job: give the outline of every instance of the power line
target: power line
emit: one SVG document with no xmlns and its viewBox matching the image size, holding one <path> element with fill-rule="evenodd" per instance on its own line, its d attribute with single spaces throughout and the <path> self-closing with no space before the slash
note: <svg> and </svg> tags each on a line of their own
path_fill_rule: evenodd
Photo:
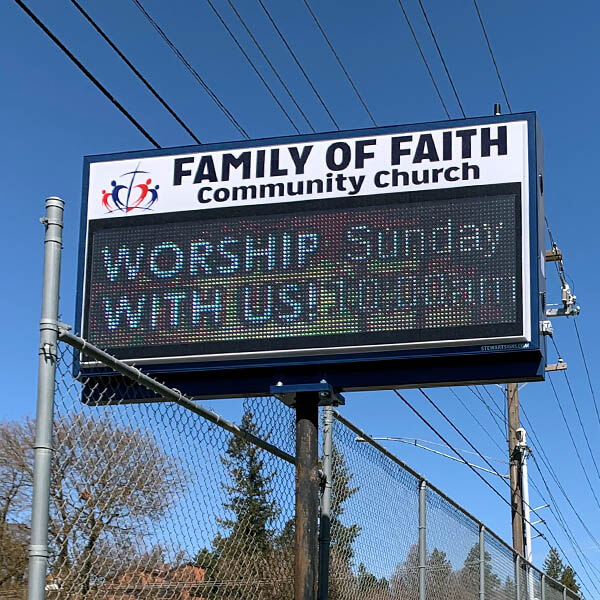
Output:
<svg viewBox="0 0 600 600">
<path fill-rule="evenodd" d="M 574 326 L 580 350 L 581 354 L 587 377 L 587 379 L 592 397 L 595 409 L 596 415 L 600 424 L 600 414 L 594 390 L 592 383 L 590 374 L 579 331 L 577 324 L 577 320 L 573 319 Z"/>
<path fill-rule="evenodd" d="M 131 62 L 108 36 L 104 32 L 96 23 L 79 3 L 77 0 L 70 1 L 96 31 L 110 46 L 152 94 L 190 136 L 197 144 L 201 144 L 202 142 L 163 98 Z"/>
<path fill-rule="evenodd" d="M 227 0 L 229 5 L 258 49 L 276 77 L 306 122 L 313 133 L 316 131 L 309 119 L 300 106 L 271 61 L 251 31 L 231 0 Z"/>
<path fill-rule="evenodd" d="M 462 116 L 466 118 L 466 115 L 453 80 L 451 76 L 444 57 L 439 45 L 428 17 L 427 13 L 421 0 L 418 0 L 419 5 L 425 19 L 436 48 L 452 88 L 454 94 L 461 111 Z"/>
<path fill-rule="evenodd" d="M 588 436 L 585 428 L 583 422 L 574 394 L 570 381 L 567 374 L 567 370 L 564 370 L 563 373 L 570 395 L 572 401 L 577 415 L 578 420 L 584 436 L 585 441 L 597 474 L 600 479 L 600 472 L 596 460 L 592 451 Z M 560 361 L 561 356 L 555 341 L 552 336 L 552 341 Z"/>
<path fill-rule="evenodd" d="M 249 140 L 249 135 L 203 79 L 197 71 L 189 62 L 170 39 L 159 25 L 145 9 L 139 0 L 131 0 L 146 19 L 153 27 L 167 45 L 175 54 L 202 87 L 221 110 L 242 136 Z"/>
<path fill-rule="evenodd" d="M 504 450 L 491 434 L 490 434 L 488 430 L 467 406 L 461 397 L 455 392 L 453 388 L 449 388 L 451 392 L 461 404 L 473 419 L 502 453 Z"/>
<path fill-rule="evenodd" d="M 494 413 L 491 408 L 485 400 L 482 395 L 469 386 L 468 388 L 470 392 L 477 398 L 481 401 L 490 414 L 494 422 L 498 428 L 503 438 L 506 437 L 506 431 L 503 429 Z"/>
<path fill-rule="evenodd" d="M 397 390 L 393 390 L 394 392 L 428 428 L 432 430 L 444 443 L 448 445 L 453 452 L 466 463 L 467 462 L 461 454 L 419 413 Z M 419 391 L 430 403 L 436 410 L 475 451 L 491 468 L 498 475 L 500 475 L 478 450 L 446 416 L 423 390 L 419 388 Z M 502 499 L 502 501 L 512 508 L 511 504 L 505 497 L 474 468 L 470 467 L 476 475 Z M 528 523 L 534 531 L 535 531 L 548 543 L 546 536 L 534 525 L 530 521 L 526 520 L 519 510 L 520 517 Z M 562 547 L 554 534 L 546 524 L 548 531 L 556 545 L 566 558 L 566 553 Z M 511 486 L 505 481 L 507 485 Z"/>
<path fill-rule="evenodd" d="M 343 72 L 369 117 L 374 126 L 378 126 L 365 101 L 359 92 L 351 77 L 345 67 L 325 32 L 318 19 L 308 2 L 308 0 L 303 0 L 305 5 L 310 13 L 318 28 L 328 45 Z"/>
<path fill-rule="evenodd" d="M 532 447 L 538 452 L 542 461 L 548 472 L 565 498 L 579 522 L 589 535 L 591 540 L 597 545 L 600 551 L 600 543 L 591 532 L 575 507 L 551 464 L 551 462 L 544 450 L 539 438 L 535 432 L 532 422 L 528 417 L 522 405 L 521 410 L 528 427 L 528 432 L 532 438 L 531 443 Z M 541 471 L 537 462 L 534 454 L 531 455 L 541 475 Z M 532 442 L 535 440 L 538 446 Z M 555 503 L 557 507 L 559 505 Z"/>
<path fill-rule="evenodd" d="M 477 1 L 478 0 L 473 0 L 476 12 L 484 35 L 490 55 L 492 59 L 496 72 L 502 91 L 504 97 L 508 108 L 510 113 L 512 113 L 512 109 L 503 83 L 497 63 L 492 49 L 491 45 Z"/>
<path fill-rule="evenodd" d="M 119 101 L 115 99 L 105 86 L 102 85 L 81 62 L 27 6 L 22 0 L 13 0 L 31 19 L 67 56 L 79 69 L 102 93 L 137 129 L 151 144 L 157 148 L 161 147 L 158 143 L 146 130 L 124 107 Z"/>
<path fill-rule="evenodd" d="M 576 538 L 571 532 L 567 522 L 559 507 L 553 494 L 537 462 L 533 453 L 530 453 L 550 498 L 552 505 L 546 500 L 534 479 L 530 475 L 530 482 L 544 502 L 550 505 L 549 508 L 559 526 L 569 541 L 575 554 L 588 577 L 590 582 L 599 593 L 600 591 L 594 583 L 593 578 L 586 567 L 586 562 L 592 568 L 597 569 L 584 553 Z M 599 581 L 597 574 L 595 578 Z M 550 530 L 546 522 L 546 527 Z"/>
<path fill-rule="evenodd" d="M 298 134 L 301 134 L 297 126 L 285 108 L 281 103 L 250 57 L 246 52 L 235 36 L 214 5 L 211 0 L 206 0 L 207 3 L 224 27 L 243 55 L 270 94 Z"/>
<path fill-rule="evenodd" d="M 420 55 L 426 68 L 436 92 L 448 119 L 451 118 L 450 114 L 442 96 L 426 58 L 411 23 L 407 13 L 401 0 L 397 0 L 405 19 L 416 45 Z"/>
<path fill-rule="evenodd" d="M 262 0 L 258 0 L 259 3 L 278 35 L 281 40 L 284 44 L 308 83 L 331 120 L 338 131 L 341 130 L 339 126 L 328 107 L 305 71 L 296 55 L 281 32 L 279 28 L 268 10 Z"/>
<path fill-rule="evenodd" d="M 457 449 L 452 446 L 433 425 L 414 408 L 411 403 L 402 396 L 397 390 L 392 390 L 417 417 L 447 445 L 462 461 L 466 463 L 481 480 L 505 503 L 510 507 L 511 504 L 492 484 L 475 469 L 470 465 Z M 418 389 L 438 411 L 476 452 L 488 465 L 497 476 L 503 477 L 494 468 L 470 442 L 439 409 L 423 391 L 422 389 Z M 531 526 L 541 537 L 545 539 L 544 534 L 536 527 L 527 521 Z"/>
<path fill-rule="evenodd" d="M 549 377 L 548 380 L 551 386 L 558 406 L 569 435 L 583 472 L 597 505 L 600 509 L 600 502 L 592 485 L 586 470 L 578 448 L 575 442 L 575 440 L 562 406 L 551 377 Z"/>
</svg>

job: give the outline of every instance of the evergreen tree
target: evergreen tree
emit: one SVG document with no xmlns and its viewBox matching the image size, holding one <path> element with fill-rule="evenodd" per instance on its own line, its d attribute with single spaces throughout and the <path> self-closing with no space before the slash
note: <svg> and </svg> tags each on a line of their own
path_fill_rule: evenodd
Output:
<svg viewBox="0 0 600 600">
<path fill-rule="evenodd" d="M 402 600 L 418 600 L 419 596 L 419 576 L 418 572 L 419 560 L 419 549 L 418 544 L 414 543 L 409 549 L 405 561 L 397 565 L 391 579 L 392 598 Z"/>
<path fill-rule="evenodd" d="M 564 568 L 562 575 L 561 573 L 560 581 L 563 585 L 575 593 L 579 593 L 580 587 L 576 580 L 576 573 L 572 567 L 568 566 Z"/>
<path fill-rule="evenodd" d="M 227 532 L 217 534 L 212 543 L 212 550 L 203 549 L 198 554 L 195 561 L 196 565 L 206 569 L 206 581 L 216 583 L 210 590 L 215 598 L 244 599 L 254 594 L 260 587 L 259 595 L 263 598 L 282 598 L 286 595 L 272 589 L 264 582 L 289 577 L 289 568 L 276 559 L 275 536 L 271 525 L 279 513 L 279 508 L 271 497 L 274 472 L 267 473 L 263 456 L 263 450 L 243 439 L 234 436 L 229 440 L 225 454 L 221 460 L 227 471 L 229 481 L 221 484 L 228 497 L 223 504 L 228 516 L 216 520 Z M 240 428 L 260 437 L 260 430 L 251 411 L 243 413 Z M 277 573 L 279 568 L 284 569 L 286 574 Z"/>
<path fill-rule="evenodd" d="M 342 519 L 346 511 L 346 503 L 360 488 L 351 486 L 353 475 L 346 464 L 344 457 L 335 444 L 332 444 L 332 486 L 330 520 L 330 561 L 329 596 L 330 600 L 336 600 L 345 596 L 343 590 L 350 582 L 354 583 L 355 578 L 352 569 L 352 561 L 354 554 L 353 544 L 360 533 L 360 526 L 353 524 L 344 525 Z"/>
<path fill-rule="evenodd" d="M 480 583 L 479 574 L 480 554 L 479 543 L 476 543 L 470 548 L 465 559 L 463 568 L 457 574 L 457 579 L 461 592 L 461 597 L 465 600 L 477 600 L 479 597 L 479 587 Z M 484 555 L 484 566 L 485 588 L 486 598 L 494 598 L 501 587 L 501 579 L 492 571 L 491 554 L 486 551 Z"/>
<path fill-rule="evenodd" d="M 268 527 L 279 513 L 279 509 L 270 497 L 272 490 L 269 486 L 275 473 L 266 474 L 261 449 L 245 440 L 234 436 L 229 441 L 225 456 L 220 459 L 228 470 L 231 484 L 222 484 L 229 497 L 223 506 L 232 514 L 231 518 L 218 519 L 219 523 L 231 531 L 226 539 L 230 544 L 234 539 L 237 546 L 250 547 L 255 551 L 267 552 L 272 546 L 273 533 Z M 260 433 L 251 411 L 247 410 L 243 415 L 240 428 L 255 435 Z"/>
<path fill-rule="evenodd" d="M 543 566 L 545 574 L 559 582 L 564 570 L 564 565 L 556 548 L 551 547 L 547 556 L 544 562 L 544 566 Z"/>
<path fill-rule="evenodd" d="M 446 553 L 435 548 L 427 558 L 426 563 L 426 597 L 438 600 L 445 600 L 456 597 L 454 591 L 455 579 L 451 563 L 447 560 Z"/>
<path fill-rule="evenodd" d="M 374 574 L 367 570 L 366 566 L 361 562 L 359 565 L 357 573 L 357 583 L 359 595 L 360 598 L 372 600 L 389 600 L 390 596 L 389 581 L 384 578 L 378 579 Z"/>
</svg>

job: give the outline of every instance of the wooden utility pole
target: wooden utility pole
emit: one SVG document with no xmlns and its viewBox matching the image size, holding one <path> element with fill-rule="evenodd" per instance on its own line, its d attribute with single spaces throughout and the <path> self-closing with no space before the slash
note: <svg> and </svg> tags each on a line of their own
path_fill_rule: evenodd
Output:
<svg viewBox="0 0 600 600">
<path fill-rule="evenodd" d="M 520 427 L 519 398 L 518 383 L 507 383 L 507 390 L 508 420 L 508 438 L 510 469 L 511 504 L 512 522 L 513 548 L 522 556 L 524 556 L 523 504 L 522 499 L 521 460 L 521 450 L 518 444 L 517 431 Z"/>
</svg>

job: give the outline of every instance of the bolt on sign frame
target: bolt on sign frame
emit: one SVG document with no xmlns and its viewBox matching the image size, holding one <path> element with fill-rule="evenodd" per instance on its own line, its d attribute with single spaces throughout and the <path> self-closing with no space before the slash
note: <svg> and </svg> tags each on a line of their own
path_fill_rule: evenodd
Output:
<svg viewBox="0 0 600 600">
<path fill-rule="evenodd" d="M 545 346 L 540 324 L 544 314 L 543 157 L 542 138 L 536 113 L 519 114 L 85 157 L 76 328 L 89 341 L 194 397 L 224 397 L 267 394 L 273 385 L 302 385 L 325 381 L 336 391 L 535 380 L 544 378 Z M 96 363 L 79 361 L 76 373 L 103 378 L 109 374 Z"/>
</svg>

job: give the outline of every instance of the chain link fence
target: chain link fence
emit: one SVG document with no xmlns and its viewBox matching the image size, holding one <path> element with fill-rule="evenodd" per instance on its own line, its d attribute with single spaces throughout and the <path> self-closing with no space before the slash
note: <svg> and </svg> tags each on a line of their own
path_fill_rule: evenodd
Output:
<svg viewBox="0 0 600 600">
<path fill-rule="evenodd" d="M 295 412 L 275 398 L 247 398 L 237 403 L 237 427 L 211 412 L 211 418 L 171 401 L 132 403 L 132 389 L 119 378 L 90 381 L 73 379 L 74 349 L 61 342 L 57 362 L 53 439 L 54 449 L 50 489 L 49 558 L 46 591 L 47 600 L 204 600 L 229 599 L 292 600 L 294 569 Z M 336 600 L 565 600 L 562 586 L 516 558 L 510 547 L 469 514 L 335 411 L 332 451 L 331 541 L 329 547 L 329 599 Z M 24 599 L 27 527 L 31 494 L 34 423 L 2 423 L 2 443 L 9 439 L 11 455 L 2 459 L 2 471 L 14 477 L 15 494 L 6 514 L 14 546 L 4 543 L 2 547 L 0 598 Z M 81 402 L 84 386 L 96 404 Z"/>
</svg>

